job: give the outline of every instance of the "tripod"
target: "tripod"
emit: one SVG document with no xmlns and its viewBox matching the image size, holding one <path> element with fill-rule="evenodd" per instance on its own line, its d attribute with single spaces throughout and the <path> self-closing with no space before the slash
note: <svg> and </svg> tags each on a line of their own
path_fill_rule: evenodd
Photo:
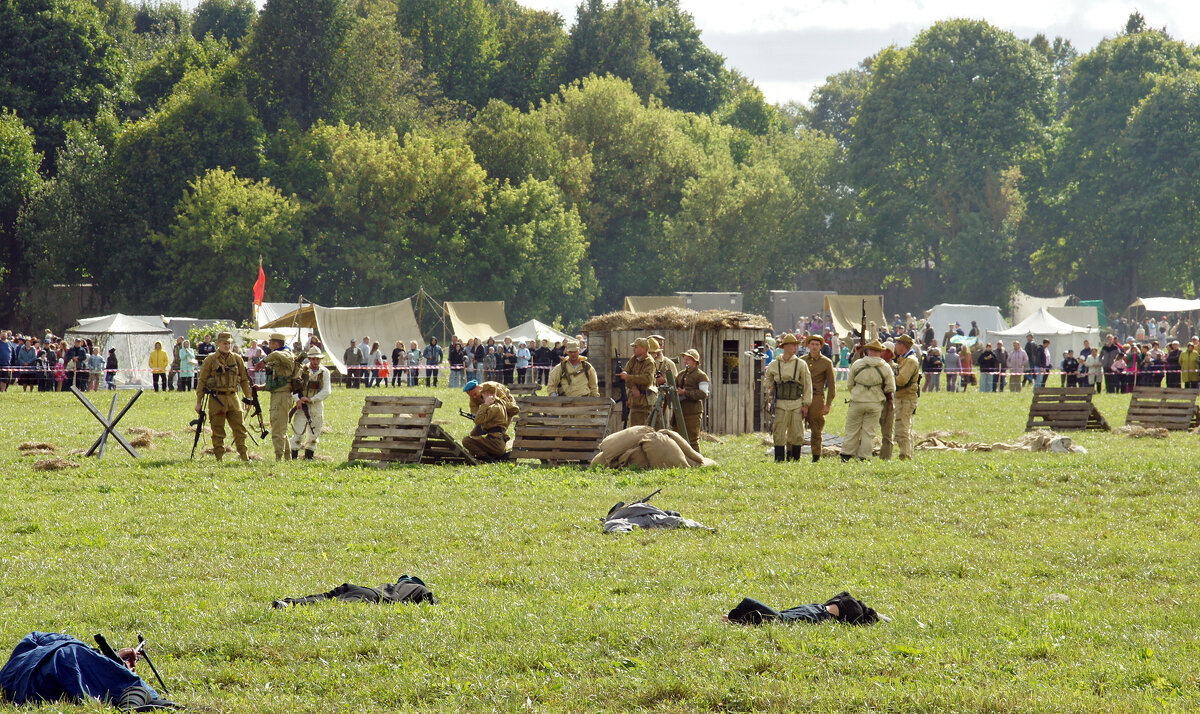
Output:
<svg viewBox="0 0 1200 714">
<path fill-rule="evenodd" d="M 666 419 L 666 407 L 671 407 L 679 425 L 679 432 L 685 441 L 689 439 L 686 426 L 682 417 L 682 409 L 677 387 L 669 385 L 659 387 L 657 398 L 651 412 L 648 424 L 653 428 L 671 428 Z"/>
</svg>

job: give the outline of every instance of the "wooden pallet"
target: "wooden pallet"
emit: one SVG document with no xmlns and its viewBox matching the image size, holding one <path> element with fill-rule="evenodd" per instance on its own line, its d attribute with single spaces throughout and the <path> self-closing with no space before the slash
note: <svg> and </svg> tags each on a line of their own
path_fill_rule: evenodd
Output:
<svg viewBox="0 0 1200 714">
<path fill-rule="evenodd" d="M 370 396 L 365 397 L 363 409 L 351 447 L 348 461 L 364 461 L 376 466 L 386 466 L 399 463 L 459 463 L 476 464 L 475 460 L 439 426 L 432 423 L 434 410 L 443 404 L 436 397 Z"/>
<path fill-rule="evenodd" d="M 527 396 L 517 399 L 520 411 L 516 421 L 515 436 L 511 454 L 512 459 L 538 459 L 547 464 L 570 463 L 586 463 L 599 452 L 599 444 L 608 433 L 609 418 L 615 406 L 612 400 L 602 397 L 548 397 Z"/>
<path fill-rule="evenodd" d="M 1126 425 L 1137 425 L 1147 428 L 1164 428 L 1170 430 L 1185 430 L 1191 428 L 1197 418 L 1196 400 L 1200 390 L 1175 388 L 1134 387 L 1126 420 Z"/>
<path fill-rule="evenodd" d="M 508 387 L 509 391 L 514 397 L 514 398 L 522 396 L 535 396 L 541 385 L 534 383 L 524 383 L 520 384 L 513 384 Z"/>
<path fill-rule="evenodd" d="M 1091 429 L 1100 430 L 1112 429 L 1091 401 L 1095 393 L 1090 388 L 1035 388 L 1026 427 L 1027 431 L 1040 428 L 1062 431 Z"/>
</svg>

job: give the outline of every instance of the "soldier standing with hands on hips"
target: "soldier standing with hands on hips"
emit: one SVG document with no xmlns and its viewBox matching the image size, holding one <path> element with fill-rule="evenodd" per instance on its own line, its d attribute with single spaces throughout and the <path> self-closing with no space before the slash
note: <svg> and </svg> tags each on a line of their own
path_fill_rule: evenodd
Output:
<svg viewBox="0 0 1200 714">
<path fill-rule="evenodd" d="M 244 461 L 249 460 L 246 444 L 247 432 L 243 422 L 243 405 L 253 405 L 251 386 L 245 364 L 241 356 L 232 352 L 232 333 L 222 332 L 217 335 L 217 349 L 204 359 L 198 380 L 199 388 L 195 410 L 198 414 L 203 411 L 203 396 L 209 396 L 208 417 L 212 432 L 212 441 L 215 458 L 220 462 L 226 450 L 224 446 L 226 420 L 232 429 L 234 442 L 240 458 Z M 243 396 L 240 403 L 237 396 L 239 388 Z"/>
<path fill-rule="evenodd" d="M 711 388 L 708 375 L 699 368 L 700 355 L 696 349 L 688 349 L 681 357 L 685 369 L 678 373 L 675 382 L 681 402 L 682 414 L 675 415 L 675 431 L 679 433 L 679 421 L 682 420 L 686 430 L 689 443 L 698 453 L 699 449 L 698 439 L 703 411 L 703 402 L 709 397 Z"/>
<path fill-rule="evenodd" d="M 812 382 L 807 364 L 796 356 L 801 342 L 794 334 L 784 333 L 777 343 L 784 353 L 771 362 L 765 373 L 763 387 L 767 403 L 771 404 L 770 411 L 774 416 L 773 437 L 775 462 L 800 459 L 804 440 L 805 428 L 804 423 L 813 397 Z"/>
</svg>

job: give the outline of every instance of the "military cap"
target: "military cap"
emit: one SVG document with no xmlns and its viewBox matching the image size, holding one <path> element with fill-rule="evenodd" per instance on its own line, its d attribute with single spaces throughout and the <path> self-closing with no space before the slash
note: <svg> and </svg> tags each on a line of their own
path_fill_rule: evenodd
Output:
<svg viewBox="0 0 1200 714">
<path fill-rule="evenodd" d="M 635 346 L 649 347 L 648 339 L 644 338 L 637 338 L 630 346 Z"/>
<path fill-rule="evenodd" d="M 657 334 L 653 334 L 648 337 L 655 339 L 661 344 L 665 343 L 666 339 L 661 335 Z"/>
<path fill-rule="evenodd" d="M 896 344 L 905 344 L 911 346 L 914 342 L 913 338 L 906 334 L 902 334 L 895 339 Z"/>
<path fill-rule="evenodd" d="M 806 345 L 814 341 L 819 342 L 823 347 L 826 342 L 822 336 L 813 334 L 815 335 L 810 335 L 805 338 L 805 343 Z"/>
<path fill-rule="evenodd" d="M 307 356 L 310 358 L 319 358 L 323 357 L 323 352 L 320 348 L 313 346 L 315 347 L 310 347 L 307 351 Z"/>
<path fill-rule="evenodd" d="M 579 344 L 573 340 L 568 340 L 564 343 L 563 348 L 564 352 L 579 352 L 580 348 Z"/>
<path fill-rule="evenodd" d="M 869 343 L 864 346 L 864 350 L 873 350 L 882 352 L 886 348 L 876 339 Z"/>
<path fill-rule="evenodd" d="M 269 341 L 278 341 L 286 344 L 287 340 L 286 336 L 281 333 L 271 333 L 269 336 Z"/>
<path fill-rule="evenodd" d="M 698 365 L 700 361 L 700 355 L 698 351 L 694 348 L 686 351 L 682 354 L 695 360 Z"/>
<path fill-rule="evenodd" d="M 470 380 L 463 386 L 462 391 L 465 392 L 470 392 L 480 385 L 476 380 Z"/>
<path fill-rule="evenodd" d="M 777 341 L 777 346 L 782 347 L 788 344 L 800 344 L 800 340 L 792 333 L 784 333 Z"/>
<path fill-rule="evenodd" d="M 648 351 L 653 352 L 658 352 L 662 349 L 660 344 L 658 340 L 653 337 L 646 339 Z"/>
<path fill-rule="evenodd" d="M 231 333 L 227 331 L 221 331 L 216 337 L 216 341 L 220 342 L 223 341 L 232 341 L 233 337 Z"/>
<path fill-rule="evenodd" d="M 894 351 L 894 345 L 892 341 L 888 340 L 883 343 L 883 349 L 886 351 Z"/>
</svg>

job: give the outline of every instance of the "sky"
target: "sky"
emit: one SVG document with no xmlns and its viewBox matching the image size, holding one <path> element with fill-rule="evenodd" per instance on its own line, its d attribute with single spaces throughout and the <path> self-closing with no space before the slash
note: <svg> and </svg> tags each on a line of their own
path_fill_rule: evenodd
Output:
<svg viewBox="0 0 1200 714">
<path fill-rule="evenodd" d="M 794 101 L 806 103 L 812 90 L 830 75 L 849 68 L 888 45 L 907 46 L 920 31 L 939 20 L 958 18 L 983 19 L 1024 39 L 1040 33 L 1067 38 L 1082 54 L 1104 38 L 1121 32 L 1130 13 L 1140 10 L 1151 27 L 1165 27 L 1173 38 L 1200 45 L 1200 3 L 1196 0 L 1140 0 L 1136 3 L 1103 0 L 680 0 L 681 6 L 693 15 L 707 46 L 726 57 L 727 66 L 735 68 L 755 82 L 771 103 Z M 579 0 L 518 0 L 526 6 L 560 12 L 569 30 Z"/>
</svg>

